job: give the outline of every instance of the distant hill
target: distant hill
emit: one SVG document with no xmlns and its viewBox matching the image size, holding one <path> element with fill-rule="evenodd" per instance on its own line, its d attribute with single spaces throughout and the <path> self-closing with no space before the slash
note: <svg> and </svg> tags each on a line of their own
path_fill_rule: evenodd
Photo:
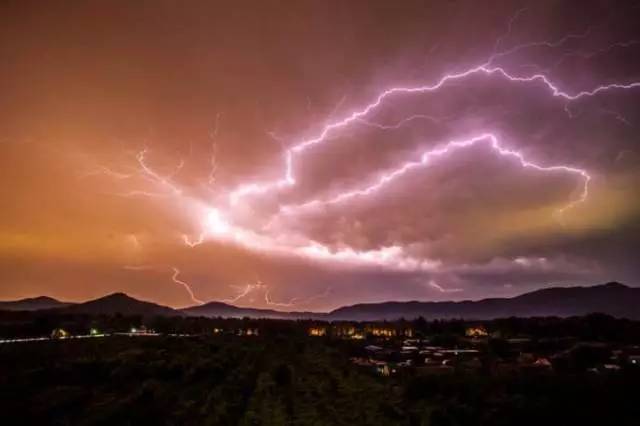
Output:
<svg viewBox="0 0 640 426">
<path fill-rule="evenodd" d="M 168 307 L 148 302 L 138 300 L 123 293 L 115 293 L 101 298 L 57 309 L 54 312 L 68 314 L 81 314 L 98 315 L 105 314 L 109 315 L 119 313 L 125 315 L 158 316 L 171 316 L 182 315 L 180 312 Z"/>
<path fill-rule="evenodd" d="M 524 317 L 541 316 L 554 316 L 563 317 L 583 315 L 596 312 L 604 313 L 614 316 L 640 320 L 640 288 L 629 287 L 619 283 L 609 283 L 590 287 L 557 287 L 535 291 L 512 298 L 495 298 L 476 301 L 446 302 L 388 302 L 365 304 L 342 307 L 328 313 L 296 312 L 283 312 L 266 309 L 242 308 L 219 302 L 212 302 L 199 306 L 183 309 L 182 312 L 192 316 L 223 317 L 240 317 L 286 319 L 358 320 L 359 321 L 392 320 L 400 318 L 411 319 L 422 316 L 427 319 L 452 319 L 456 318 L 475 319 L 490 319 L 514 316 Z"/>
<path fill-rule="evenodd" d="M 41 297 L 28 298 L 12 301 L 0 301 L 0 310 L 17 311 L 32 311 L 57 308 L 68 306 L 72 304 L 66 302 L 62 302 L 50 297 L 44 296 L 39 296 Z"/>
<path fill-rule="evenodd" d="M 300 312 L 285 312 L 266 309 L 244 308 L 220 302 L 213 301 L 202 305 L 187 308 L 181 310 L 186 314 L 192 316 L 221 317 L 244 318 L 242 317 L 257 318 L 280 319 L 291 319 L 308 318 L 323 317 L 327 314 L 320 313 Z"/>
<path fill-rule="evenodd" d="M 497 298 L 474 301 L 448 302 L 392 302 L 361 304 L 339 308 L 329 313 L 327 317 L 332 320 L 391 320 L 401 318 L 411 319 L 421 316 L 427 319 L 451 319 L 455 318 L 474 319 L 490 319 L 514 316 L 524 317 L 541 316 L 553 316 L 564 317 L 582 315 L 597 312 L 632 319 L 640 319 L 640 288 L 629 287 L 619 283 L 614 282 L 590 287 L 559 287 L 540 290 L 528 293 L 512 298 Z"/>
<path fill-rule="evenodd" d="M 115 293 L 101 298 L 78 304 L 68 304 L 46 297 L 7 302 L 0 302 L 0 310 L 38 310 L 47 309 L 54 313 L 77 313 L 95 315 L 120 313 L 125 315 L 166 316 L 186 315 L 190 316 L 285 319 L 353 320 L 358 321 L 391 320 L 400 318 L 411 319 L 422 316 L 426 319 L 489 319 L 511 317 L 556 316 L 560 317 L 577 316 L 598 312 L 622 318 L 640 320 L 640 289 L 613 282 L 589 287 L 558 287 L 539 290 L 511 298 L 494 298 L 475 301 L 447 302 L 388 302 L 364 304 L 342 307 L 328 313 L 298 312 L 285 312 L 267 309 L 243 308 L 221 302 L 213 302 L 178 310 L 152 303 L 138 300 L 123 293 Z"/>
</svg>

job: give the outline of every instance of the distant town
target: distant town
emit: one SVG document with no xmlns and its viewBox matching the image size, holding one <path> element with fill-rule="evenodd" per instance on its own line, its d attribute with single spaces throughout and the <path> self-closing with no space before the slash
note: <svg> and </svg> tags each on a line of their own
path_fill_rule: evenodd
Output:
<svg viewBox="0 0 640 426">
<path fill-rule="evenodd" d="M 214 302 L 197 311 L 177 310 L 117 294 L 73 305 L 45 297 L 0 304 L 0 365 L 5 367 L 0 379 L 0 409 L 8 424 L 46 424 L 55 415 L 64 424 L 163 424 L 168 417 L 176 424 L 252 425 L 315 424 L 318 419 L 333 419 L 340 424 L 401 425 L 475 425 L 480 417 L 486 425 L 590 424 L 595 421 L 627 426 L 636 415 L 635 389 L 640 381 L 640 320 L 595 311 L 584 315 L 505 316 L 488 319 L 425 318 L 420 313 L 448 312 L 449 307 L 487 313 L 483 304 L 422 304 L 418 302 L 358 305 L 311 318 L 292 313 L 241 308 Z M 551 290 L 493 302 L 505 308 L 535 306 L 552 300 L 566 313 L 569 306 L 584 312 L 599 299 L 603 306 L 613 306 L 623 298 L 631 305 L 637 296 L 637 289 L 613 283 L 600 286 Z M 356 318 L 391 315 L 396 319 L 339 319 L 347 314 Z"/>
<path fill-rule="evenodd" d="M 607 407 L 606 416 L 624 424 L 635 406 L 635 388 L 640 378 L 640 322 L 599 313 L 568 317 L 499 318 L 490 320 L 429 320 L 422 318 L 374 321 L 299 319 L 233 318 L 180 315 L 134 299 L 118 296 L 87 304 L 97 312 L 65 308 L 0 311 L 0 359 L 6 371 L 0 375 L 0 408 L 9 424 L 45 424 L 64 405 L 63 421 L 77 425 L 93 418 L 120 424 L 126 421 L 162 423 L 167 416 L 182 424 L 288 424 L 296 419 L 324 419 L 338 417 L 355 424 L 438 425 L 477 424 L 461 421 L 469 416 L 490 418 L 486 424 L 529 424 L 519 416 L 539 406 L 546 407 L 528 416 L 541 424 L 573 424 L 590 419 L 605 419 L 599 407 Z M 104 305 L 115 306 L 122 312 L 109 312 Z"/>
<path fill-rule="evenodd" d="M 176 318 L 132 316 L 45 315 L 32 312 L 5 312 L 0 322 L 1 344 L 55 341 L 70 341 L 78 339 L 132 337 L 198 338 L 203 339 L 221 337 L 256 338 L 262 336 L 272 336 L 284 327 L 288 333 L 324 342 L 330 345 L 340 342 L 349 342 L 350 361 L 355 367 L 387 377 L 408 369 L 414 374 L 446 374 L 458 371 L 500 374 L 521 371 L 545 373 L 579 370 L 595 373 L 606 373 L 640 365 L 640 324 L 599 314 L 565 319 L 554 318 L 510 319 L 487 321 L 473 321 L 455 320 L 430 322 L 423 319 L 373 322 L 341 321 L 285 320 L 221 318 Z M 34 323 L 30 324 L 23 321 L 25 315 L 34 317 Z M 47 332 L 45 328 L 48 323 L 58 325 Z M 585 330 L 602 331 L 600 335 L 590 331 L 585 335 Z"/>
</svg>

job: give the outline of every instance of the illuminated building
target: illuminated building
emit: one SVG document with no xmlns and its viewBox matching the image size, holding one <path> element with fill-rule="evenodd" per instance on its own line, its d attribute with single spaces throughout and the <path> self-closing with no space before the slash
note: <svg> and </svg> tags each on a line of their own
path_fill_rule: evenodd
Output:
<svg viewBox="0 0 640 426">
<path fill-rule="evenodd" d="M 465 331 L 465 336 L 468 337 L 474 338 L 487 337 L 488 333 L 484 326 L 479 325 L 481 326 L 468 327 Z"/>
<path fill-rule="evenodd" d="M 327 332 L 327 331 L 326 327 L 311 327 L 310 329 L 309 327 L 308 334 L 310 336 L 326 336 Z"/>
<path fill-rule="evenodd" d="M 376 366 L 376 368 L 379 375 L 387 377 L 390 376 L 391 372 L 387 363 L 381 363 Z"/>
<path fill-rule="evenodd" d="M 61 328 L 57 328 L 52 331 L 51 336 L 52 339 L 64 339 L 69 337 L 69 333 L 63 329 Z"/>
<path fill-rule="evenodd" d="M 366 332 L 371 335 L 376 337 L 380 337 L 389 338 L 397 336 L 397 331 L 395 328 L 388 326 L 367 326 L 365 329 Z"/>
<path fill-rule="evenodd" d="M 360 331 L 352 324 L 337 324 L 333 326 L 332 332 L 335 337 L 356 339 L 360 337 L 353 337 L 355 336 L 360 336 L 364 337 Z"/>
<path fill-rule="evenodd" d="M 129 334 L 131 335 L 144 336 L 152 335 L 156 335 L 156 331 L 152 329 L 148 329 L 145 325 L 141 325 L 140 327 L 131 327 Z"/>
</svg>

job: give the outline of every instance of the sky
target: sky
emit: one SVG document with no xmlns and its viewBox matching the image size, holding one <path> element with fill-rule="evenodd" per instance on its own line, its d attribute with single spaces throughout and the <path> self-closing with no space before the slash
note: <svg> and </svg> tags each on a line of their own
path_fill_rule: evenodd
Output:
<svg viewBox="0 0 640 426">
<path fill-rule="evenodd" d="M 168 306 L 182 307 L 215 300 L 259 308 L 324 311 L 348 304 L 394 300 L 460 300 L 511 296 L 549 286 L 588 285 L 614 280 L 636 286 L 640 273 L 637 255 L 640 245 L 640 104 L 640 3 L 636 1 L 320 1 L 65 1 L 50 3 L 8 0 L 0 5 L 0 300 L 45 295 L 77 302 L 119 291 Z"/>
</svg>

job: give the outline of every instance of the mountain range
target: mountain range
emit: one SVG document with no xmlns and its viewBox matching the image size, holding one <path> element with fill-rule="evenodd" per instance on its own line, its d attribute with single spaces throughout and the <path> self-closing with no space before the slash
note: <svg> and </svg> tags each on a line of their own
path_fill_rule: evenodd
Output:
<svg viewBox="0 0 640 426">
<path fill-rule="evenodd" d="M 181 313 L 171 308 L 150 302 L 142 301 L 131 297 L 123 293 L 114 293 L 104 297 L 82 303 L 75 304 L 56 309 L 54 311 L 66 314 L 106 315 L 119 313 L 125 315 L 139 315 L 148 317 L 155 316 L 172 316 L 181 315 Z"/>
<path fill-rule="evenodd" d="M 424 302 L 418 301 L 370 303 L 342 307 L 326 313 L 304 312 L 285 312 L 268 309 L 244 308 L 221 302 L 212 302 L 179 310 L 149 302 L 141 301 L 122 293 L 116 293 L 87 302 L 74 304 L 63 302 L 47 297 L 41 297 L 0 303 L 0 310 L 45 310 L 50 313 L 69 314 L 117 314 L 151 316 L 187 316 L 288 319 L 349 320 L 363 321 L 423 318 L 430 320 L 462 318 L 479 320 L 517 316 L 521 317 L 548 316 L 568 317 L 598 312 L 618 317 L 640 320 L 640 288 L 631 287 L 615 282 L 588 287 L 555 287 L 535 291 L 511 298 L 492 298 L 475 301 L 445 302 Z"/>
<path fill-rule="evenodd" d="M 38 297 L 30 298 L 12 301 L 0 301 L 0 310 L 13 311 L 33 311 L 38 310 L 59 308 L 71 305 L 68 303 L 59 301 L 53 298 L 45 296 Z"/>
<path fill-rule="evenodd" d="M 339 308 L 329 313 L 332 320 L 390 320 L 402 317 L 409 319 L 421 316 L 427 319 L 451 319 L 455 318 L 474 319 L 490 319 L 516 316 L 521 317 L 548 316 L 566 317 L 584 315 L 596 312 L 608 314 L 617 317 L 633 319 L 640 319 L 640 289 L 614 282 L 590 287 L 555 287 L 535 291 L 511 298 L 492 298 L 475 301 L 445 302 L 393 302 L 362 304 Z"/>
</svg>

